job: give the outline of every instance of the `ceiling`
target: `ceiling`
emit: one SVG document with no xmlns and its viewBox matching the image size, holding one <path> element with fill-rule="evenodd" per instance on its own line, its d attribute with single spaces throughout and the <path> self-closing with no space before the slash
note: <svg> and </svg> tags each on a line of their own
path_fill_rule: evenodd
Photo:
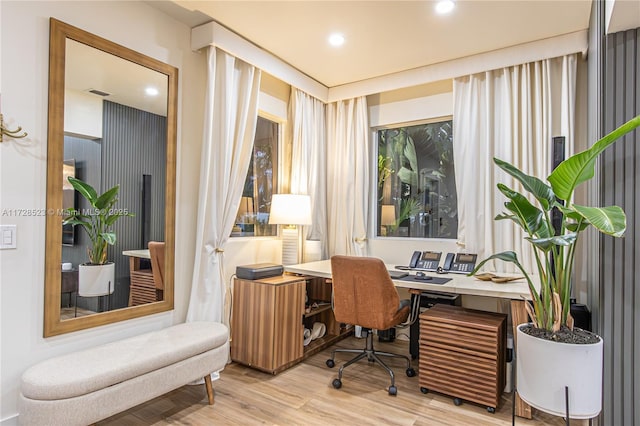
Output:
<svg viewBox="0 0 640 426">
<path fill-rule="evenodd" d="M 268 1 L 203 1 L 178 0 L 174 1 L 152 1 L 148 3 L 192 27 L 214 20 L 283 60 L 328 88 L 529 42 L 588 29 L 592 0 L 526 0 L 512 1 L 458 0 L 454 11 L 444 17 L 435 13 L 435 1 L 332 1 L 326 0 Z M 327 41 L 331 32 L 342 32 L 346 41 L 341 48 L 331 47 Z"/>
</svg>

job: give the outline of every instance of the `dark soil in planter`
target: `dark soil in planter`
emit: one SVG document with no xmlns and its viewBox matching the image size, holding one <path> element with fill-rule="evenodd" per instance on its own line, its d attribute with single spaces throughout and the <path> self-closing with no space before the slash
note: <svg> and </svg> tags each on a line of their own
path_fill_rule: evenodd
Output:
<svg viewBox="0 0 640 426">
<path fill-rule="evenodd" d="M 598 336 L 593 333 L 576 327 L 572 330 L 565 326 L 561 326 L 561 328 L 558 332 L 554 333 L 547 330 L 530 326 L 521 327 L 521 331 L 531 336 L 560 343 L 575 344 L 594 344 L 599 342 Z"/>
</svg>

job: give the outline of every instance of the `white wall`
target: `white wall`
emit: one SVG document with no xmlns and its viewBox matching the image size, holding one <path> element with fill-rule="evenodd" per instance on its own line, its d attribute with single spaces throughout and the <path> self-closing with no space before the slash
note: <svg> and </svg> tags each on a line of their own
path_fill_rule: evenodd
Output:
<svg viewBox="0 0 640 426">
<path fill-rule="evenodd" d="M 138 51 L 179 68 L 176 243 L 175 311 L 45 339 L 43 333 L 45 217 L 21 217 L 0 216 L 0 224 L 17 224 L 17 250 L 0 250 L 0 317 L 1 321 L 0 376 L 0 420 L 7 424 L 15 422 L 20 376 L 26 368 L 43 359 L 160 328 L 185 320 L 192 273 L 202 125 L 205 71 L 205 56 L 190 50 L 190 29 L 142 2 L 61 2 L 1 1 L 0 5 L 2 62 L 1 67 L 2 112 L 11 126 L 21 125 L 29 136 L 20 140 L 5 140 L 0 146 L 0 210 L 17 208 L 44 209 L 46 200 L 47 119 L 49 27 L 49 17 L 53 17 Z"/>
</svg>

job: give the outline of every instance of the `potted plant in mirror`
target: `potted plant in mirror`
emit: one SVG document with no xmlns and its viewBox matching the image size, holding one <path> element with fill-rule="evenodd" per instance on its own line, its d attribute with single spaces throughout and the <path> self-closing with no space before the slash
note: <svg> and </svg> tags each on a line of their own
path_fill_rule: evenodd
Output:
<svg viewBox="0 0 640 426">
<path fill-rule="evenodd" d="M 68 217 L 64 220 L 63 224 L 79 225 L 83 227 L 88 235 L 90 243 L 87 249 L 89 262 L 79 265 L 78 283 L 79 287 L 78 292 L 80 296 L 89 297 L 106 295 L 114 292 L 114 263 L 107 261 L 107 246 L 116 243 L 116 235 L 111 229 L 114 223 L 120 218 L 134 215 L 123 209 L 116 209 L 115 205 L 118 200 L 119 184 L 113 187 L 99 196 L 96 190 L 89 184 L 73 177 L 69 177 L 68 181 L 88 202 L 92 208 L 85 210 L 67 209 Z"/>
<path fill-rule="evenodd" d="M 531 276 L 520 263 L 515 252 L 509 251 L 494 254 L 480 262 L 470 275 L 476 274 L 488 260 L 495 259 L 513 263 L 526 276 L 531 300 L 524 302 L 532 323 L 517 326 L 516 358 L 518 362 L 516 382 L 519 395 L 529 405 L 555 415 L 566 416 L 568 402 L 569 418 L 584 419 L 595 417 L 601 410 L 603 342 L 600 336 L 573 326 L 573 319 L 570 313 L 570 296 L 576 246 L 580 233 L 590 226 L 607 235 L 621 237 L 626 229 L 626 215 L 619 206 L 593 207 L 573 204 L 574 188 L 593 177 L 597 157 L 611 144 L 640 125 L 640 115 L 624 124 L 595 143 L 592 147 L 565 160 L 547 178 L 547 183 L 536 177 L 528 175 L 507 162 L 494 158 L 495 164 L 518 181 L 534 202 L 521 193 L 502 184 L 496 186 L 508 199 L 504 204 L 507 212 L 497 216 L 494 220 L 510 220 L 522 228 L 532 246 L 540 287 L 536 288 Z M 551 211 L 555 208 L 559 210 L 561 225 L 558 231 L 553 230 Z"/>
</svg>

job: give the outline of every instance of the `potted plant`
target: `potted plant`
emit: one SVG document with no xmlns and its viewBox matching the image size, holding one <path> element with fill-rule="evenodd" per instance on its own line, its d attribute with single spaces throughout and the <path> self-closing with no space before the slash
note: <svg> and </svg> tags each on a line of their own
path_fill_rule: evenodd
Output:
<svg viewBox="0 0 640 426">
<path fill-rule="evenodd" d="M 68 216 L 62 224 L 81 225 L 89 235 L 90 243 L 87 249 L 90 262 L 79 265 L 79 294 L 86 297 L 99 296 L 113 293 L 114 287 L 114 262 L 107 262 L 107 246 L 115 244 L 117 235 L 111 230 L 113 224 L 122 217 L 134 215 L 123 209 L 118 209 L 114 207 L 118 200 L 119 184 L 99 195 L 91 185 L 76 178 L 70 176 L 68 180 L 75 190 L 79 192 L 89 203 L 91 208 L 87 210 L 81 210 L 67 209 Z"/>
<path fill-rule="evenodd" d="M 573 320 L 570 313 L 570 295 L 576 245 L 579 234 L 591 225 L 604 234 L 620 238 L 626 230 L 626 215 L 619 206 L 592 207 L 573 204 L 574 188 L 593 177 L 597 157 L 611 144 L 640 125 L 640 115 L 624 124 L 595 143 L 592 147 L 565 160 L 547 178 L 547 183 L 533 176 L 529 176 L 507 162 L 494 158 L 495 164 L 518 181 L 535 202 L 533 203 L 522 193 L 501 184 L 496 187 L 509 199 L 505 203 L 506 212 L 496 216 L 495 220 L 510 220 L 522 228 L 533 248 L 540 288 L 535 286 L 531 276 L 520 263 L 515 252 L 510 251 L 494 254 L 480 262 L 470 275 L 476 274 L 486 262 L 493 259 L 514 263 L 526 278 L 532 299 L 525 304 L 532 323 L 519 325 L 517 329 L 517 389 L 521 398 L 531 406 L 556 415 L 565 416 L 567 402 L 571 418 L 583 419 L 595 417 L 601 409 L 603 341 L 600 337 L 590 332 L 573 327 Z M 550 214 L 555 207 L 559 210 L 561 219 L 559 232 L 554 231 Z"/>
</svg>

